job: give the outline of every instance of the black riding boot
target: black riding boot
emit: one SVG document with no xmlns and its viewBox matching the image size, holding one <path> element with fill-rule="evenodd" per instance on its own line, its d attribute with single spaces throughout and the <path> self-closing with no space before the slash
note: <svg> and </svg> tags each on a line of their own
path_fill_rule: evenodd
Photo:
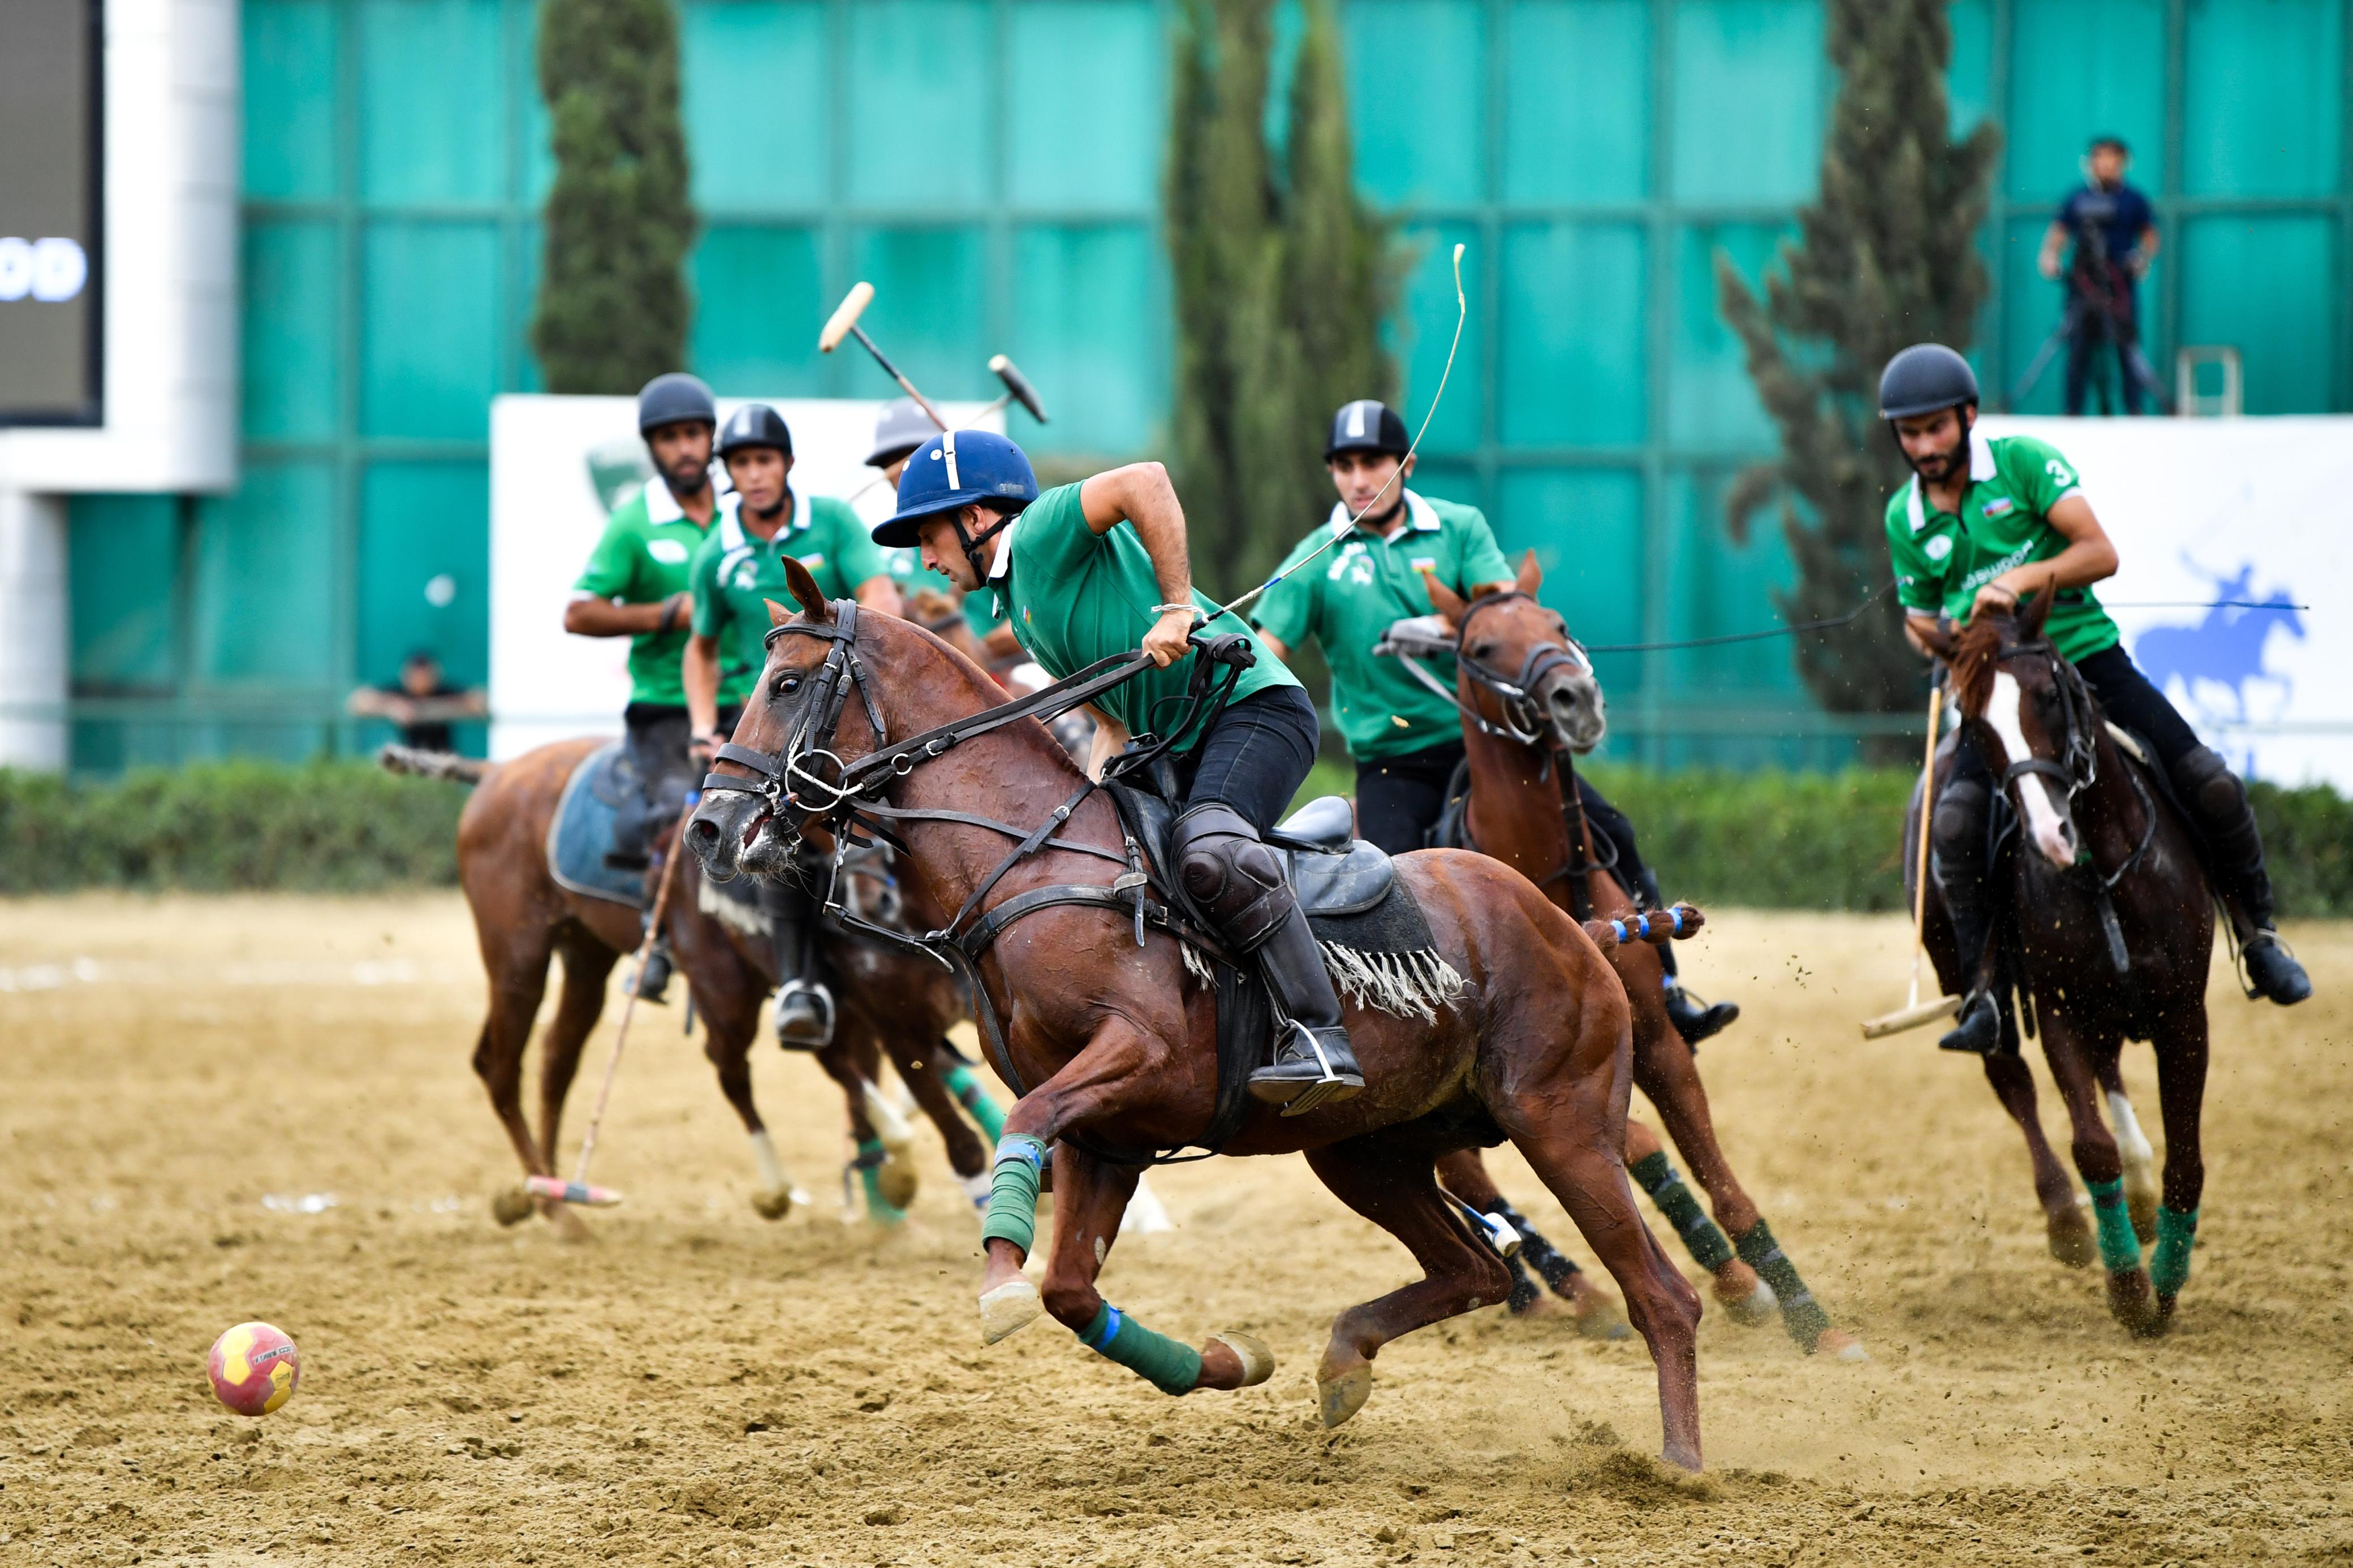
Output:
<svg viewBox="0 0 2353 1568">
<path fill-rule="evenodd" d="M 1364 1079 L 1341 1021 L 1338 999 L 1304 914 L 1288 884 L 1281 857 L 1263 844 L 1247 819 L 1219 801 L 1190 807 L 1178 817 L 1171 832 L 1171 851 L 1185 890 L 1227 944 L 1254 957 L 1281 1014 L 1273 1060 L 1251 1074 L 1249 1086 L 1253 1096 L 1296 1114 L 1347 1098 L 1363 1087 Z"/>
<path fill-rule="evenodd" d="M 2172 781 L 2206 845 L 2210 870 L 2231 913 L 2253 995 L 2290 1005 L 2308 998 L 2313 989 L 2305 970 L 2279 941 L 2275 931 L 2273 891 L 2264 864 L 2260 833 L 2243 786 L 2220 754 L 2201 745 L 2179 756 L 2171 771 Z"/>
<path fill-rule="evenodd" d="M 650 947 L 640 945 L 646 956 L 627 983 L 628 990 L 640 1001 L 664 1005 L 667 987 L 673 973 L 673 963 L 666 931 L 654 930 L 652 906 L 656 900 L 663 867 L 662 856 L 658 852 L 651 855 L 644 875 L 644 894 L 648 904 L 641 917 L 641 933 L 651 935 Z"/>
<path fill-rule="evenodd" d="M 1949 781 L 1939 794 L 1932 817 L 1933 868 L 1954 931 L 1964 1003 L 1957 1026 L 1940 1037 L 1939 1048 L 1987 1056 L 1999 1049 L 2001 1036 L 2000 1008 L 1989 985 L 1987 955 L 1991 926 L 1986 875 L 1988 790 L 1981 783 L 1967 778 Z"/>
<path fill-rule="evenodd" d="M 795 876 L 787 876 L 773 881 L 767 903 L 772 924 L 772 942 L 779 985 L 775 1025 L 779 1045 L 786 1049 L 818 1050 L 832 1042 L 836 1007 L 829 989 L 816 974 L 816 939 L 819 910 L 815 899 Z"/>
<path fill-rule="evenodd" d="M 1688 1047 L 1694 1047 L 1737 1020 L 1741 1013 L 1737 1004 L 1727 1000 L 1710 1004 L 1685 989 L 1680 981 L 1679 967 L 1672 942 L 1656 948 L 1664 971 L 1664 1005 L 1671 1022 Z M 1636 875 L 1637 887 L 1649 909 L 1668 908 L 1654 872 L 1646 866 Z"/>
</svg>

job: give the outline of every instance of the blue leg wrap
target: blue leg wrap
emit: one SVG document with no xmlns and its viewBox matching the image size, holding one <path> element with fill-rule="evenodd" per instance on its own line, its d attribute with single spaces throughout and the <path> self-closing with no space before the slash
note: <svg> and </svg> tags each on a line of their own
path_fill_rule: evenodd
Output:
<svg viewBox="0 0 2353 1568">
<path fill-rule="evenodd" d="M 2121 1184 L 2121 1180 L 2087 1184 L 2094 1205 L 2098 1244 L 2104 1266 L 2112 1272 L 2136 1270 L 2141 1267 L 2140 1247 L 2132 1229 Z"/>
<path fill-rule="evenodd" d="M 1027 1256 L 1034 1244 L 1036 1206 L 1040 1186 L 1045 1147 L 1038 1139 L 1014 1133 L 999 1139 L 992 1175 L 992 1192 L 982 1235 L 984 1243 L 999 1238 L 1009 1240 Z"/>
<path fill-rule="evenodd" d="M 2153 1288 L 2160 1297 L 2176 1297 L 2189 1279 L 2199 1211 L 2194 1209 L 2185 1214 L 2168 1205 L 2160 1205 L 2158 1215 L 2156 1244 L 2150 1265 Z"/>
<path fill-rule="evenodd" d="M 1188 1393 L 1198 1384 L 1202 1362 L 1198 1351 L 1143 1327 L 1105 1301 L 1080 1335 L 1082 1344 L 1145 1378 L 1162 1392 L 1172 1395 Z"/>
</svg>

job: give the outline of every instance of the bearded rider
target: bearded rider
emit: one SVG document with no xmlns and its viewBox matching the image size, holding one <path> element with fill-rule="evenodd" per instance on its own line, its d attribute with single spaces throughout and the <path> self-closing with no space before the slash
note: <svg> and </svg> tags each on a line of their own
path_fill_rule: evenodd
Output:
<svg viewBox="0 0 2353 1568">
<path fill-rule="evenodd" d="M 1446 805 L 1448 788 L 1464 755 L 1457 709 L 1404 669 L 1401 658 L 1373 652 L 1393 622 L 1432 614 L 1425 570 L 1467 599 L 1514 588 L 1514 577 L 1479 509 L 1420 495 L 1404 485 L 1416 466 L 1402 417 L 1375 399 L 1349 402 L 1335 415 L 1324 458 L 1339 497 L 1327 521 L 1297 545 L 1253 616 L 1261 637 L 1280 658 L 1314 636 L 1331 669 L 1333 707 L 1355 765 L 1358 833 L 1394 856 L 1424 847 Z M 1588 820 L 1611 844 L 1630 892 L 1664 908 L 1655 875 L 1641 861 L 1629 820 L 1579 773 L 1576 784 Z M 1739 1016 L 1735 1003 L 1700 1004 L 1681 987 L 1672 948 L 1662 947 L 1668 1013 L 1685 1042 L 1696 1045 Z M 1451 659 L 1429 661 L 1430 672 L 1451 690 L 1456 675 Z M 1293 574 L 1291 568 L 1321 550 L 1313 570 Z M 1378 501 L 1386 504 L 1349 528 L 1348 520 Z M 1330 534 L 1346 529 L 1344 542 L 1325 551 Z"/>
<path fill-rule="evenodd" d="M 2120 632 L 2090 589 L 2116 572 L 2119 559 L 2066 459 L 2051 446 L 2028 437 L 1986 437 L 1975 430 L 1979 387 L 1961 355 L 1933 342 L 1905 349 L 1886 365 L 1880 384 L 1881 413 L 1915 476 L 1887 504 L 1885 525 L 1908 641 L 1924 655 L 1932 653 L 1939 616 L 1961 624 L 1978 613 L 2013 613 L 2023 596 L 2052 595 L 2045 635 L 2094 691 L 2107 717 L 2147 739 L 2203 843 L 2208 871 L 2228 907 L 2253 993 L 2289 1005 L 2312 994 L 2306 972 L 2277 938 L 2260 835 L 2243 785 L 2136 667 L 2120 645 Z M 1991 928 L 1986 825 L 1994 786 L 1992 768 L 1966 733 L 1935 803 L 1931 825 L 1934 870 L 1953 923 L 1967 992 L 1959 1021 L 1939 1042 L 1947 1049 L 1989 1054 L 2001 1033 L 1987 952 Z"/>
<path fill-rule="evenodd" d="M 1270 1062 L 1250 1075 L 1251 1094 L 1295 1112 L 1351 1096 L 1364 1086 L 1318 947 L 1284 875 L 1282 858 L 1261 841 L 1305 778 L 1317 752 L 1318 717 L 1297 680 L 1241 622 L 1192 589 L 1183 510 L 1161 464 L 1136 463 L 1039 494 L 1031 465 L 1016 443 L 989 432 L 965 430 L 932 437 L 913 454 L 899 483 L 897 513 L 872 531 L 877 544 L 920 544 L 923 563 L 968 593 L 992 592 L 1021 647 L 1053 678 L 1141 647 L 1152 667 L 1096 700 L 1098 727 L 1088 770 L 1094 775 L 1131 738 L 1185 710 L 1194 631 L 1240 636 L 1255 654 L 1219 714 L 1176 735 L 1171 753 L 1185 786 L 1168 849 L 1186 892 L 1232 949 L 1253 957 L 1285 1019 Z"/>
<path fill-rule="evenodd" d="M 632 638 L 628 662 L 632 695 L 623 715 L 627 755 L 638 784 L 617 810 L 610 865 L 644 869 L 648 922 L 659 866 L 649 842 L 655 826 L 678 817 L 693 780 L 689 755 L 690 721 L 680 674 L 691 604 L 687 566 L 718 515 L 710 469 L 717 409 L 708 386 L 692 375 L 670 372 L 648 383 L 638 397 L 638 427 L 657 471 L 637 494 L 615 509 L 565 611 L 564 629 L 576 636 Z M 657 931 L 642 972 L 629 981 L 639 999 L 659 1002 L 672 969 L 667 939 Z"/>
<path fill-rule="evenodd" d="M 716 446 L 733 486 L 715 527 L 691 563 L 691 631 L 683 657 L 682 679 L 699 765 L 707 769 L 711 752 L 727 740 L 766 659 L 765 638 L 771 624 L 764 600 L 790 601 L 784 563 L 790 556 L 807 567 L 830 597 L 856 597 L 861 605 L 884 614 L 900 614 L 901 601 L 880 552 L 846 502 L 805 495 L 788 482 L 794 461 L 789 426 L 773 408 L 754 402 L 735 408 L 722 429 Z M 764 879 L 763 895 L 771 921 L 779 986 L 776 1026 L 780 1044 L 792 1048 L 818 1049 L 831 1042 L 835 1007 L 816 945 L 821 901 L 798 875 Z"/>
</svg>

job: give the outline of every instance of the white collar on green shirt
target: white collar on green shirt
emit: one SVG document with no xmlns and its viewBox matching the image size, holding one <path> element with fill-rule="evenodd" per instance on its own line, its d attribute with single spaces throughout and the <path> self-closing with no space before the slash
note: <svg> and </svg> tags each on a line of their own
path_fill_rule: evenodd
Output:
<svg viewBox="0 0 2353 1568">
<path fill-rule="evenodd" d="M 757 543 L 742 525 L 740 519 L 741 495 L 731 490 L 719 497 L 720 517 L 723 549 L 732 551 Z M 785 531 L 787 535 L 806 530 L 811 523 L 807 498 L 788 483 L 787 489 L 792 499 L 791 523 Z"/>
<path fill-rule="evenodd" d="M 1969 478 L 1972 482 L 1984 482 L 1996 478 L 1998 472 L 1989 439 L 1973 426 L 1969 434 L 1970 468 Z M 1907 516 L 1911 531 L 1916 534 L 1926 526 L 1927 520 L 1919 477 L 1915 471 L 1910 483 L 1906 501 Z"/>
<path fill-rule="evenodd" d="M 1404 492 L 1409 524 L 1415 531 L 1438 531 L 1442 527 L 1440 519 L 1427 501 L 1409 488 Z M 1350 527 L 1353 515 L 1344 503 L 1335 502 L 1327 522 L 1335 535 L 1345 533 Z"/>
</svg>

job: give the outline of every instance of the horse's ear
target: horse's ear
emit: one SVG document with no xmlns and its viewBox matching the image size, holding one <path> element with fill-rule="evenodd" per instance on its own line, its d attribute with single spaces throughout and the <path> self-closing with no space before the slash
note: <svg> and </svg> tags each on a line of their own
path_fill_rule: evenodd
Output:
<svg viewBox="0 0 2353 1568">
<path fill-rule="evenodd" d="M 794 598 L 814 622 L 829 622 L 833 616 L 831 605 L 807 569 L 797 558 L 787 555 L 784 559 L 787 586 Z"/>
<path fill-rule="evenodd" d="M 2055 598 L 2055 589 L 2048 588 L 2036 593 L 2021 606 L 2016 616 L 2021 640 L 2031 642 L 2041 637 Z"/>
<path fill-rule="evenodd" d="M 1439 580 L 1431 570 L 1426 567 L 1420 571 L 1433 606 L 1449 626 L 1459 626 L 1466 608 L 1465 601 Z"/>
<path fill-rule="evenodd" d="M 1543 579 L 1543 573 L 1535 550 L 1531 547 L 1525 552 L 1516 573 L 1516 586 L 1521 593 L 1533 596 L 1537 593 Z"/>
</svg>

